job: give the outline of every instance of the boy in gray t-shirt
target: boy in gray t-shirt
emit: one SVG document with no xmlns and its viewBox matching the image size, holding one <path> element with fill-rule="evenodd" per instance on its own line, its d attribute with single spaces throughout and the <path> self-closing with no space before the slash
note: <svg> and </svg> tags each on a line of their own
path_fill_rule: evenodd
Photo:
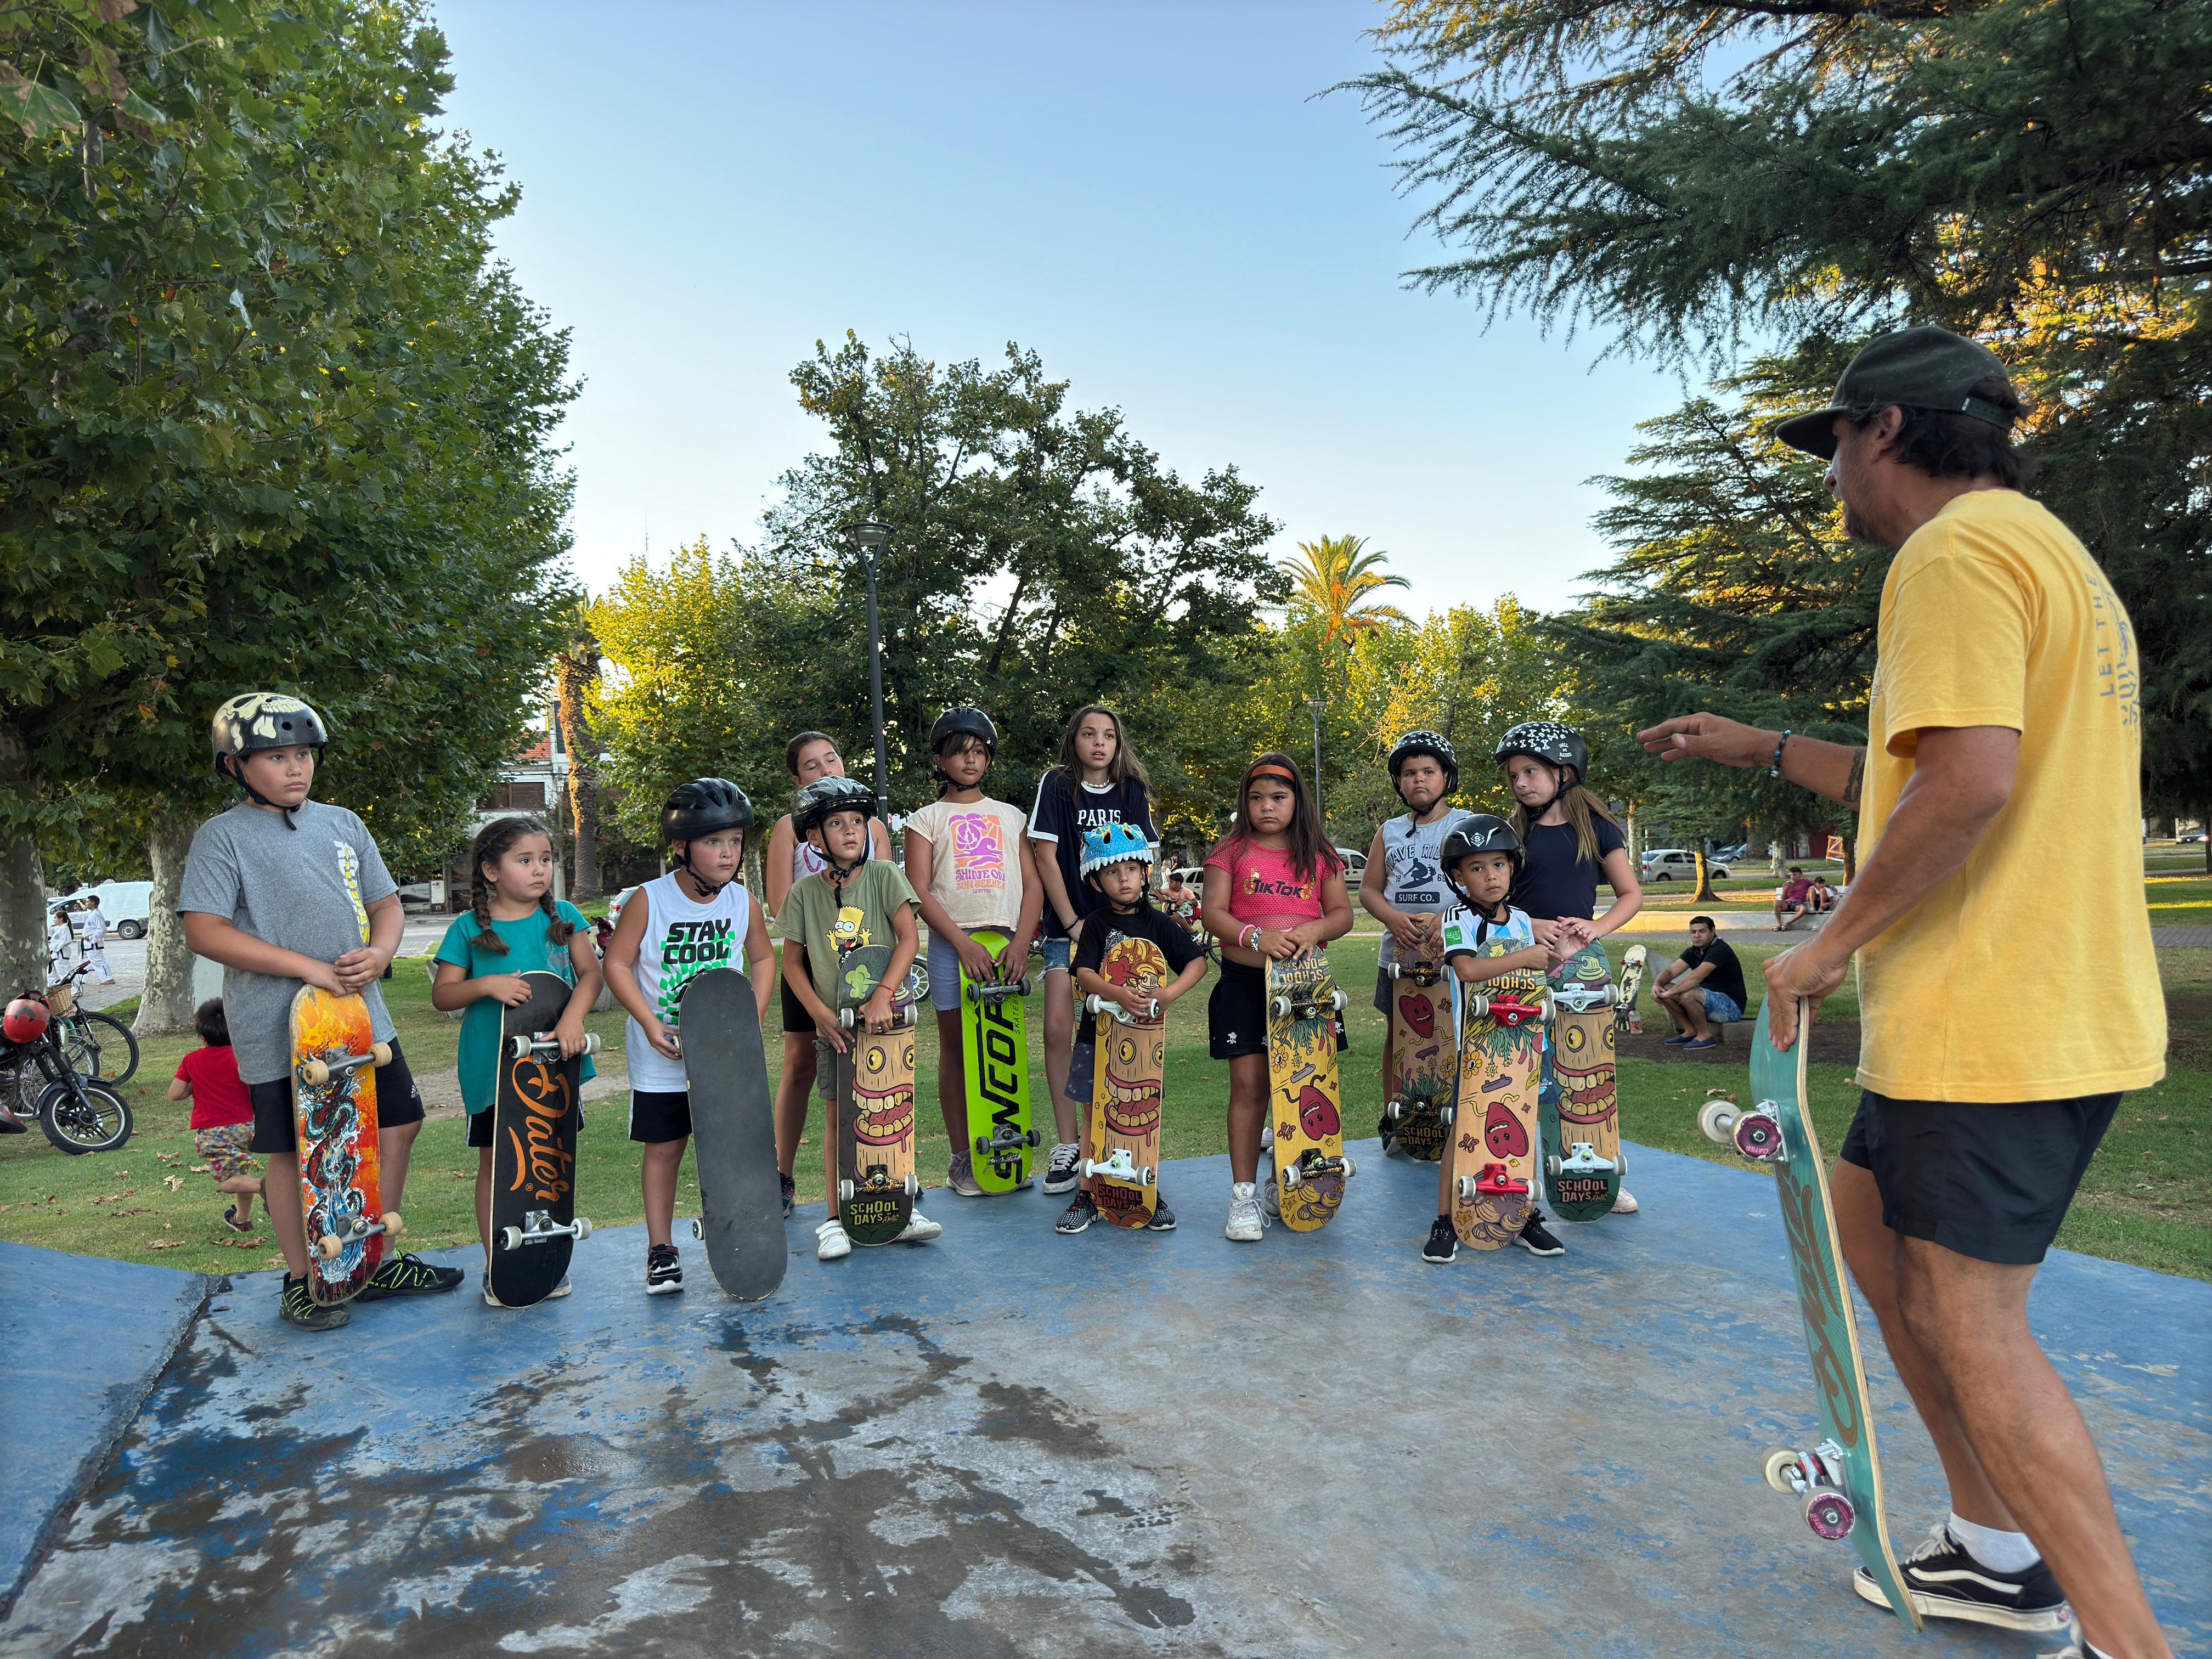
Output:
<svg viewBox="0 0 2212 1659">
<path fill-rule="evenodd" d="M 217 711 L 212 729 L 216 769 L 244 789 L 248 799 L 204 823 L 194 836 L 177 902 L 191 949 L 225 967 L 223 1003 L 237 1062 L 254 1111 L 251 1151 L 268 1156 L 264 1199 L 289 1271 L 279 1300 L 283 1318 L 301 1328 L 327 1329 L 349 1322 L 346 1306 L 318 1306 L 309 1294 L 292 1088 L 291 1005 L 303 984 L 364 998 L 375 1037 L 391 1045 L 391 1062 L 376 1069 L 380 1193 L 386 1209 L 399 1209 L 410 1148 L 425 1113 L 378 985 L 399 943 L 404 921 L 394 884 L 368 830 L 353 812 L 307 799 L 326 734 L 319 717 L 307 704 L 281 694 L 255 693 L 231 699 Z M 355 1300 L 450 1291 L 464 1274 L 404 1253 L 388 1255 Z"/>
</svg>

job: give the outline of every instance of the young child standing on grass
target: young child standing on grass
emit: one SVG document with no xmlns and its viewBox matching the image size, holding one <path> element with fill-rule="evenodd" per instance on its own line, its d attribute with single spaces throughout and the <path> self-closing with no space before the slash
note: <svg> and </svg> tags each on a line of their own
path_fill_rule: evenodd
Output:
<svg viewBox="0 0 2212 1659">
<path fill-rule="evenodd" d="M 783 1048 L 775 1106 L 779 1169 L 785 1215 L 791 1214 L 794 1201 L 793 1169 L 798 1147 L 805 1133 L 808 1100 L 816 1081 L 816 1036 L 811 1018 L 793 989 L 791 977 L 783 976 L 779 987 Z M 778 941 L 787 937 L 780 927 L 792 884 L 823 867 L 821 857 L 795 826 L 793 815 L 787 812 L 773 826 L 763 858 L 764 900 Z M 795 791 L 820 778 L 846 776 L 845 766 L 835 739 L 819 731 L 805 731 L 792 738 L 786 745 L 784 761 Z M 870 823 L 872 856 L 884 860 L 892 857 L 888 834 L 881 821 Z M 799 977 L 806 977 L 802 951 Z"/>
<path fill-rule="evenodd" d="M 1047 1195 L 1067 1192 L 1078 1183 L 1081 1153 L 1075 1105 L 1066 1097 L 1076 1012 L 1068 975 L 1082 918 L 1101 901 L 1082 881 L 1079 867 L 1083 837 L 1112 823 L 1129 823 L 1157 848 L 1158 835 L 1152 819 L 1147 774 L 1132 750 L 1120 715 L 1105 705 L 1091 704 L 1078 709 L 1065 728 L 1055 765 L 1041 776 L 1030 821 L 1029 838 L 1049 845 L 1050 856 L 1037 859 L 1037 875 L 1044 894 L 1042 945 L 1045 986 L 1043 1022 L 1046 1072 L 1059 1138 L 1049 1154 L 1042 1190 Z"/>
<path fill-rule="evenodd" d="M 550 833 L 533 817 L 511 817 L 495 820 L 481 829 L 471 848 L 472 893 L 471 912 L 454 919 L 440 945 L 431 1000 L 441 1011 L 463 1010 L 457 1068 L 468 1123 L 465 1144 L 479 1151 L 476 1184 L 477 1214 L 488 1264 L 482 1289 L 486 1305 L 499 1306 L 489 1284 L 494 1115 L 505 1010 L 529 1000 L 525 973 L 553 972 L 569 982 L 574 990 L 554 1029 L 564 1058 L 576 1055 L 585 1047 L 584 1018 L 598 997 L 603 977 L 589 927 L 579 909 L 550 896 L 555 862 Z M 580 1076 L 586 1080 L 596 1075 L 593 1061 L 586 1055 Z M 567 1296 L 571 1289 L 565 1275 L 548 1299 Z"/>
<path fill-rule="evenodd" d="M 629 1138 L 641 1145 L 641 1186 L 648 1241 L 644 1287 L 647 1295 L 672 1294 L 684 1289 L 680 1255 L 672 1240 L 675 1194 L 692 1126 L 685 1063 L 677 1033 L 683 990 L 692 978 L 710 968 L 738 968 L 740 945 L 757 1006 L 763 1014 L 772 987 L 772 955 L 761 909 L 740 883 L 745 835 L 756 821 L 754 810 L 741 788 L 724 778 L 700 778 L 680 786 L 667 798 L 661 812 L 661 834 L 675 867 L 639 888 L 624 905 L 605 958 L 606 981 L 629 1017 L 624 1034 L 630 1091 Z"/>
<path fill-rule="evenodd" d="M 1271 751 L 1250 763 L 1241 782 L 1235 825 L 1208 856 L 1204 867 L 1203 914 L 1206 927 L 1220 943 L 1223 972 L 1209 1001 L 1209 1053 L 1231 1065 L 1227 1127 L 1233 1183 L 1224 1236 L 1235 1242 L 1258 1242 L 1267 1226 L 1256 1187 L 1260 1139 L 1269 1095 L 1266 964 L 1316 950 L 1350 930 L 1353 920 L 1341 862 L 1328 844 L 1317 813 L 1294 760 Z M 1348 1046 L 1340 1014 L 1334 1020 L 1339 1052 Z"/>
<path fill-rule="evenodd" d="M 198 1154 L 206 1164 L 218 1189 L 234 1199 L 222 1219 L 234 1233 L 252 1232 L 253 1200 L 263 1191 L 263 1182 L 248 1150 L 253 1119 L 252 1105 L 240 1078 L 221 998 L 201 1002 L 195 1012 L 195 1028 L 204 1046 L 184 1055 L 167 1094 L 171 1101 L 191 1101 L 191 1123 Z"/>
<path fill-rule="evenodd" d="M 963 707 L 946 710 L 932 727 L 931 745 L 940 781 L 939 799 L 907 817 L 904 833 L 905 872 L 930 935 L 927 964 L 939 1038 L 938 1081 L 941 1110 L 951 1148 L 946 1184 L 958 1196 L 981 1197 L 968 1144 L 962 1008 L 962 969 L 980 983 L 1022 978 L 1043 900 L 1018 807 L 987 797 L 981 787 L 996 752 L 996 727 L 981 708 Z M 996 957 L 973 939 L 974 931 L 988 928 L 1011 936 Z"/>
<path fill-rule="evenodd" d="M 1531 917 L 1509 902 L 1508 895 L 1524 860 L 1520 839 L 1511 826 L 1492 814 L 1469 814 L 1443 839 L 1438 860 L 1458 902 L 1442 924 L 1441 948 L 1443 957 L 1465 993 L 1515 970 L 1547 971 L 1549 953 L 1537 942 Z M 1453 1224 L 1452 1159 L 1447 1156 L 1439 1168 L 1439 1213 L 1421 1253 L 1424 1261 L 1442 1266 L 1455 1260 L 1458 1241 Z M 1543 1224 L 1541 1212 L 1534 1206 L 1516 1242 L 1535 1255 L 1564 1255 L 1565 1249 Z M 1521 946 L 1501 956 L 1490 952 L 1501 941 Z"/>
<path fill-rule="evenodd" d="M 817 1060 L 827 1109 L 828 1138 L 836 1136 L 835 1056 L 844 1054 L 853 1041 L 837 1018 L 838 981 L 846 952 L 873 945 L 890 945 L 893 952 L 880 981 L 856 1012 L 859 1023 L 872 1033 L 890 1030 L 894 990 L 906 978 L 919 948 L 918 900 L 905 875 L 892 862 L 869 859 L 870 828 L 878 807 L 873 790 L 850 778 L 824 777 L 800 790 L 795 811 L 799 827 L 823 860 L 824 869 L 793 884 L 785 921 L 784 973 L 805 1005 L 822 1045 Z M 853 1245 L 837 1214 L 830 1157 L 824 1156 L 825 1190 L 831 1214 L 817 1230 L 817 1258 L 826 1261 L 849 1255 Z M 917 1206 L 896 1243 L 927 1243 L 943 1231 Z"/>
<path fill-rule="evenodd" d="M 1149 899 L 1149 875 L 1156 854 L 1141 832 L 1129 824 L 1110 824 L 1085 835 L 1081 863 L 1082 878 L 1104 902 L 1091 912 L 1073 957 L 1073 977 L 1080 993 L 1120 1004 L 1131 1015 L 1143 1018 L 1156 1001 L 1161 1018 L 1205 975 L 1208 959 L 1187 927 L 1153 907 Z M 1109 981 L 1102 970 L 1113 946 L 1130 939 L 1146 939 L 1159 948 L 1171 977 L 1165 981 Z M 1061 1234 L 1079 1234 L 1097 1218 L 1097 1206 L 1090 1191 L 1080 1189 L 1054 1227 Z M 1173 1231 L 1176 1220 L 1162 1191 L 1155 1191 L 1155 1209 L 1146 1231 Z M 1087 1112 L 1099 1111 L 1095 1077 L 1088 1096 Z M 1079 1126 L 1079 1139 L 1090 1145 L 1086 1122 Z"/>
<path fill-rule="evenodd" d="M 349 1322 L 353 1305 L 394 1296 L 439 1293 L 455 1289 L 465 1275 L 401 1250 L 387 1255 L 349 1304 L 319 1305 L 310 1294 L 292 1087 L 291 1007 L 302 984 L 365 1000 L 374 1039 L 388 1045 L 391 1060 L 375 1069 L 380 1197 L 388 1210 L 400 1210 L 411 1147 L 425 1112 L 379 985 L 399 943 L 404 921 L 396 888 L 371 835 L 355 813 L 308 798 L 328 733 L 315 710 L 288 695 L 257 691 L 229 699 L 215 713 L 210 731 L 214 769 L 240 787 L 246 799 L 203 823 L 194 836 L 177 902 L 190 950 L 225 967 L 222 999 L 240 1073 L 254 1110 L 251 1150 L 267 1158 L 264 1198 L 288 1271 L 280 1291 L 281 1316 L 303 1330 L 334 1329 Z"/>
</svg>

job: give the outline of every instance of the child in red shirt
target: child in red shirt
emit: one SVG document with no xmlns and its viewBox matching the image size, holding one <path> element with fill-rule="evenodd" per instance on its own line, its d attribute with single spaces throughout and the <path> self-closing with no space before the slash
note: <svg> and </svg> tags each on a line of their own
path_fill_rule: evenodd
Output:
<svg viewBox="0 0 2212 1659">
<path fill-rule="evenodd" d="M 198 1152 L 205 1161 L 219 1190 L 235 1197 L 222 1218 L 227 1228 L 241 1234 L 252 1231 L 252 1202 L 264 1186 L 248 1148 L 253 1113 L 231 1045 L 223 1003 L 219 998 L 204 1001 L 196 1011 L 195 1026 L 204 1047 L 185 1054 L 168 1091 L 168 1099 L 192 1101 L 191 1121 Z"/>
</svg>

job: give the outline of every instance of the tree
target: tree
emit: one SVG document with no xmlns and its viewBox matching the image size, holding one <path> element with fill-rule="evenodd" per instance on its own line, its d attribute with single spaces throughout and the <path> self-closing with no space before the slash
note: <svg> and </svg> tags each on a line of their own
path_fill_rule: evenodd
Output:
<svg viewBox="0 0 2212 1659">
<path fill-rule="evenodd" d="M 602 659 L 599 644 L 592 629 L 589 603 L 580 601 L 568 620 L 568 638 L 555 663 L 557 718 L 568 760 L 568 788 L 573 823 L 574 876 L 570 896 L 580 903 L 602 897 L 599 836 L 599 745 L 590 723 L 588 699 L 599 679 Z"/>
<path fill-rule="evenodd" d="M 1383 587 L 1407 588 L 1403 576 L 1379 574 L 1387 555 L 1364 550 L 1366 538 L 1323 537 L 1312 543 L 1298 543 L 1298 558 L 1284 562 L 1281 567 L 1291 585 L 1288 611 L 1293 621 L 1310 622 L 1316 625 L 1323 653 L 1343 650 L 1374 631 L 1394 626 L 1411 626 L 1411 619 L 1395 606 L 1377 602 L 1374 596 Z"/>
<path fill-rule="evenodd" d="M 1400 147 L 1407 187 L 1428 193 L 1420 220 L 1462 251 L 1411 280 L 1605 334 L 1612 348 L 1680 362 L 1727 362 L 1747 337 L 1782 338 L 1802 367 L 1831 366 L 1862 338 L 1906 321 L 1937 321 L 1990 343 L 2039 406 L 2028 447 L 2045 465 L 2037 492 L 2085 538 L 2136 622 L 2143 671 L 2148 795 L 2155 807 L 2212 801 L 2212 346 L 2203 320 L 2212 257 L 2212 9 L 2182 0 L 2106 0 L 2094 7 L 1993 0 L 1887 7 L 1847 0 L 1745 0 L 1722 8 L 1683 0 L 1399 0 L 1378 36 L 1388 66 L 1354 82 Z M 1808 373 L 1786 403 L 1816 406 L 1830 382 Z"/>
</svg>

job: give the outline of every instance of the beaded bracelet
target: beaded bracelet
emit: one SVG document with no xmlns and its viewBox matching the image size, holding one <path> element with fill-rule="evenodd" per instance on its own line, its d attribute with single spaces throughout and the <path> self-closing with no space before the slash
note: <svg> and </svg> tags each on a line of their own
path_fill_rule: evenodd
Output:
<svg viewBox="0 0 2212 1659">
<path fill-rule="evenodd" d="M 1781 763 L 1783 753 L 1788 741 L 1794 735 L 1794 732 L 1784 730 L 1776 745 L 1767 769 L 1767 775 L 1771 778 L 1781 777 Z"/>
<path fill-rule="evenodd" d="M 1252 924 L 1240 936 L 1240 948 L 1249 949 L 1255 948 L 1262 931 L 1259 925 Z"/>
</svg>

